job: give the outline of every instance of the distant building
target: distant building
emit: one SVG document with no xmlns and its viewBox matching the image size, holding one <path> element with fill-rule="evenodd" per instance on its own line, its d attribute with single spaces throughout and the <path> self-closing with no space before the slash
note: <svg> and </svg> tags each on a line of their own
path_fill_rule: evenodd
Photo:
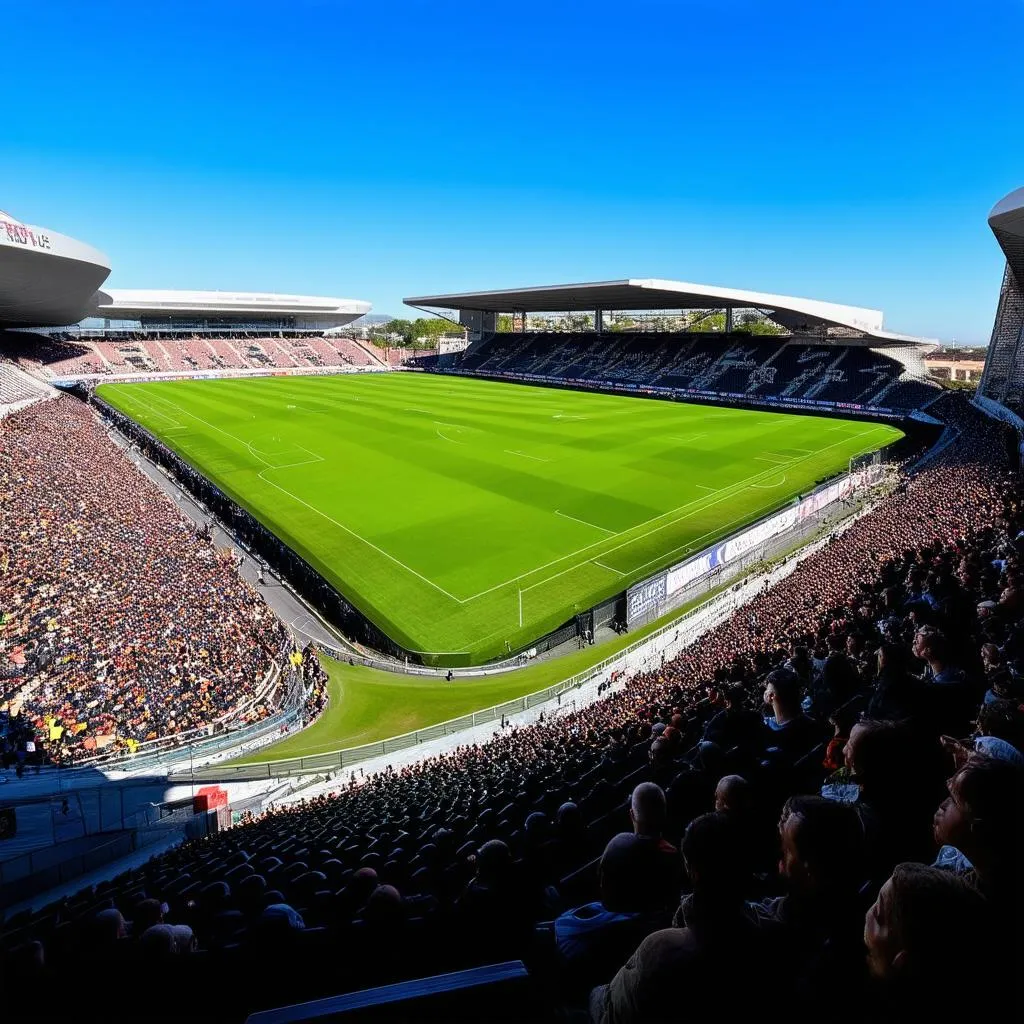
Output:
<svg viewBox="0 0 1024 1024">
<path fill-rule="evenodd" d="M 23 223 L 0 210 L 0 330 L 62 328 L 62 332 L 88 338 L 227 336 L 320 334 L 347 325 L 370 312 L 371 304 L 360 300 L 314 296 L 247 292 L 101 289 L 110 273 L 110 262 L 104 254 L 86 244 L 44 227 Z"/>
<path fill-rule="evenodd" d="M 437 339 L 437 350 L 439 355 L 445 355 L 464 351 L 468 345 L 468 341 L 466 336 L 457 337 L 449 336 L 442 336 Z M 430 339 L 423 338 L 424 342 Z"/>
<path fill-rule="evenodd" d="M 937 380 L 977 383 L 981 378 L 984 369 L 986 352 L 986 348 L 940 348 L 924 356 L 924 363 L 930 375 Z"/>
</svg>

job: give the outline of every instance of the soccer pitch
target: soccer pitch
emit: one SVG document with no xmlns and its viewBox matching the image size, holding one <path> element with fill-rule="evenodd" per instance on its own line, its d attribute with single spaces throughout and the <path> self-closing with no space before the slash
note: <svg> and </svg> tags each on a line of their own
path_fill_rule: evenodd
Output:
<svg viewBox="0 0 1024 1024">
<path fill-rule="evenodd" d="M 522 647 L 581 611 L 809 491 L 817 480 L 843 470 L 852 456 L 878 449 L 902 436 L 894 427 L 831 418 L 778 414 L 408 373 L 106 384 L 98 395 L 140 423 L 269 527 L 395 641 L 442 664 L 480 662 Z"/>
</svg>

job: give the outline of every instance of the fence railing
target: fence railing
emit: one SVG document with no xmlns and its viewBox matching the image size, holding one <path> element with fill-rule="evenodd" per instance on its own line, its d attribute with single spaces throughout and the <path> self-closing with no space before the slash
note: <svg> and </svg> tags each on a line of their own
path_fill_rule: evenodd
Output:
<svg viewBox="0 0 1024 1024">
<path fill-rule="evenodd" d="M 735 597 L 730 591 L 713 597 L 690 609 L 672 621 L 595 664 L 565 679 L 535 692 L 431 726 L 380 741 L 335 751 L 259 763 L 202 767 L 183 775 L 172 775 L 170 781 L 207 780 L 240 781 L 285 777 L 292 775 L 343 769 L 371 758 L 395 752 L 529 710 L 585 683 L 604 673 L 644 646 L 673 631 L 677 631 L 713 610 L 717 612 L 735 607 Z"/>
<path fill-rule="evenodd" d="M 289 731 L 301 720 L 304 710 L 303 701 L 296 698 L 303 691 L 300 687 L 290 690 L 284 704 L 278 712 L 260 721 L 212 735 L 203 735 L 202 729 L 153 740 L 140 746 L 135 753 L 120 751 L 115 754 L 97 756 L 58 766 L 58 770 L 71 772 L 98 769 L 126 770 L 137 774 L 149 769 L 161 770 L 185 761 L 203 760 L 226 751 L 243 753 L 264 741 L 271 735 Z"/>
<path fill-rule="evenodd" d="M 747 587 L 747 580 L 712 596 L 611 655 L 571 676 L 542 689 L 488 708 L 380 741 L 340 750 L 256 763 L 202 767 L 188 773 L 170 777 L 170 781 L 253 781 L 344 769 L 370 759 L 400 751 L 529 710 L 594 680 L 605 672 L 627 665 L 634 654 L 646 647 L 656 648 L 660 640 L 673 632 L 678 634 L 671 643 L 686 638 L 685 631 L 704 631 L 707 621 L 730 614 L 744 603 L 736 592 Z M 781 560 L 781 569 L 792 566 L 827 543 L 833 532 L 839 533 L 873 508 L 870 500 L 837 522 L 830 523 L 825 535 L 809 540 L 800 550 Z M 751 578 L 750 583 L 755 590 L 779 570 L 778 566 Z"/>
</svg>

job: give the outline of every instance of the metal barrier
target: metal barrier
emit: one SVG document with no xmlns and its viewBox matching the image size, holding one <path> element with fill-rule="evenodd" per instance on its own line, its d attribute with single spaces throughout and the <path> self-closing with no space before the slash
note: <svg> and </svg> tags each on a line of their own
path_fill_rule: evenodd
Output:
<svg viewBox="0 0 1024 1024">
<path fill-rule="evenodd" d="M 186 774 L 170 775 L 171 782 L 204 781 L 242 781 L 286 777 L 293 775 L 343 769 L 369 759 L 401 750 L 522 712 L 546 702 L 595 678 L 642 647 L 671 632 L 680 630 L 686 623 L 697 622 L 711 612 L 732 611 L 736 605 L 734 594 L 728 592 L 711 598 L 684 613 L 678 618 L 588 668 L 546 688 L 479 711 L 391 738 L 342 750 L 261 763 L 202 767 Z"/>
<path fill-rule="evenodd" d="M 595 664 L 551 686 L 495 706 L 391 738 L 351 748 L 259 763 L 202 767 L 170 778 L 172 782 L 250 781 L 345 769 L 372 758 L 382 756 L 523 712 L 594 680 L 608 670 L 626 665 L 634 654 L 644 648 L 657 646 L 659 640 L 674 632 L 675 636 L 668 646 L 679 646 L 693 634 L 700 635 L 713 620 L 723 618 L 746 602 L 736 593 L 741 590 L 756 591 L 778 573 L 791 571 L 805 557 L 829 542 L 833 532 L 840 533 L 873 508 L 869 501 L 846 516 L 841 522 L 831 523 L 823 535 L 804 544 L 799 553 L 782 559 L 778 565 L 707 599 L 671 621 Z"/>
<path fill-rule="evenodd" d="M 57 847 L 47 847 L 27 853 L 0 863 L 0 886 L 6 892 L 17 891 L 19 895 L 25 895 L 29 889 L 37 891 L 57 885 L 76 877 L 115 858 L 129 854 L 135 847 L 134 833 L 126 831 L 104 842 L 89 844 L 71 855 Z"/>
<path fill-rule="evenodd" d="M 187 760 L 204 759 L 227 750 L 243 752 L 258 745 L 255 741 L 266 738 L 270 734 L 290 730 L 301 718 L 304 710 L 302 688 L 292 679 L 282 707 L 277 713 L 252 724 L 212 735 L 205 735 L 202 729 L 160 738 L 141 744 L 135 753 L 104 754 L 78 760 L 71 764 L 57 766 L 58 770 L 69 772 L 100 769 L 127 770 L 137 774 L 150 769 L 161 771 L 171 765 Z M 281 674 L 282 668 L 276 664 L 269 669 L 260 692 L 269 692 Z"/>
</svg>

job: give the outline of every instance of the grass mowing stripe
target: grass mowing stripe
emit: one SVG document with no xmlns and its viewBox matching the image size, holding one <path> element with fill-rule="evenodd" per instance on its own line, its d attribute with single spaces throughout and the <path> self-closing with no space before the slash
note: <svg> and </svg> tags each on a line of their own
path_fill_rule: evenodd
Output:
<svg viewBox="0 0 1024 1024">
<path fill-rule="evenodd" d="M 850 457 L 899 437 L 897 430 L 817 417 L 716 408 L 452 378 L 391 374 L 100 385 L 100 395 L 135 418 L 275 532 L 391 636 L 411 650 L 479 661 L 522 646 L 569 618 L 575 609 L 597 603 L 703 543 L 788 502 L 846 465 Z"/>
</svg>

